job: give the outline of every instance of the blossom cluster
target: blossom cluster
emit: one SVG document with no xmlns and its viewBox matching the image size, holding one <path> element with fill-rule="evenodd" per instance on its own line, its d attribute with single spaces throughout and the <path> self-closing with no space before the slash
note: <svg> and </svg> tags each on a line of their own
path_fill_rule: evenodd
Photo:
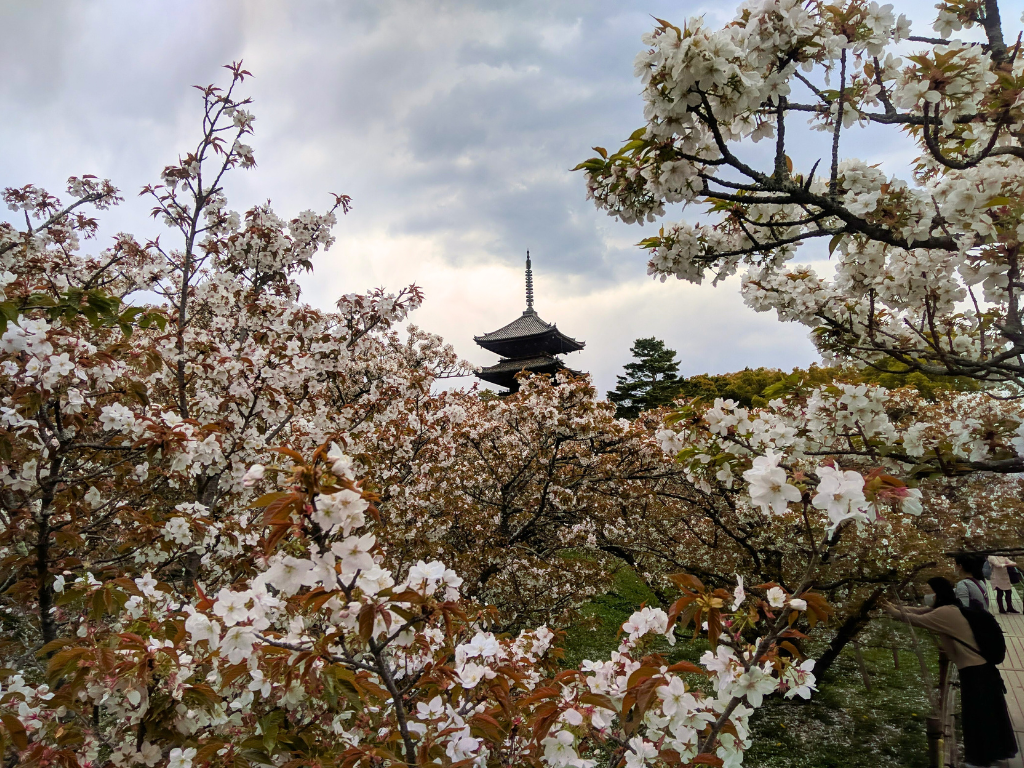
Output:
<svg viewBox="0 0 1024 768">
<path fill-rule="evenodd" d="M 1008 288 L 1019 270 L 1018 255 L 1023 231 L 1019 164 L 1024 154 L 1019 138 L 1024 122 L 1024 59 L 1002 42 L 1017 37 L 993 20 L 985 27 L 988 43 L 938 39 L 923 50 L 908 49 L 910 22 L 890 5 L 855 0 L 839 3 L 762 0 L 742 4 L 733 23 L 714 30 L 702 19 L 690 19 L 681 28 L 665 21 L 645 37 L 634 68 L 643 86 L 645 123 L 617 153 L 605 151 L 578 166 L 587 173 L 587 192 L 600 208 L 627 222 L 657 221 L 670 203 L 709 203 L 707 221 L 667 223 L 639 244 L 650 253 L 649 273 L 699 283 L 710 273 L 716 282 L 744 269 L 742 293 L 748 306 L 815 329 L 811 338 L 826 358 L 877 365 L 888 357 L 929 374 L 949 373 L 1020 387 L 1024 370 L 1008 360 L 1021 348 L 1019 296 Z M 843 140 L 854 130 L 883 130 L 879 124 L 904 126 L 919 157 L 904 178 L 886 171 L 871 161 L 843 156 Z M 831 133 L 833 153 L 807 169 L 796 169 L 786 150 L 805 116 L 808 128 Z M 935 28 L 943 35 L 979 24 L 972 4 L 940 4 Z M 824 237 L 833 260 L 828 273 L 791 263 L 798 249 Z M 763 168 L 747 159 L 746 144 L 775 138 L 774 162 Z"/>
</svg>

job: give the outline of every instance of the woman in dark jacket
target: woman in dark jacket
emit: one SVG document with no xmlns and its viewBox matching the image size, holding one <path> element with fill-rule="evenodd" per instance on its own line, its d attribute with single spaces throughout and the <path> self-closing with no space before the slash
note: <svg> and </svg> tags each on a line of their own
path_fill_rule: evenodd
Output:
<svg viewBox="0 0 1024 768">
<path fill-rule="evenodd" d="M 931 578 L 928 583 L 935 595 L 934 606 L 921 608 L 897 607 L 887 603 L 882 606 L 885 611 L 896 618 L 929 630 L 936 634 L 947 657 L 958 667 L 960 681 L 965 758 L 968 765 L 990 766 L 1017 754 L 1017 745 L 1004 696 L 1005 688 L 998 669 L 982 657 L 968 621 L 963 615 L 953 585 L 942 577 Z"/>
</svg>

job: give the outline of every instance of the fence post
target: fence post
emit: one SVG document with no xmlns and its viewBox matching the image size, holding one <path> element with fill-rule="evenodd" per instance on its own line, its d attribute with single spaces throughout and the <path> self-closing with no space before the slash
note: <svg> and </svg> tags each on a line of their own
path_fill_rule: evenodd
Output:
<svg viewBox="0 0 1024 768">
<path fill-rule="evenodd" d="M 856 637 L 851 641 L 855 652 L 855 656 L 861 673 L 863 683 L 867 692 L 871 692 L 871 686 L 868 672 L 859 641 Z"/>
</svg>

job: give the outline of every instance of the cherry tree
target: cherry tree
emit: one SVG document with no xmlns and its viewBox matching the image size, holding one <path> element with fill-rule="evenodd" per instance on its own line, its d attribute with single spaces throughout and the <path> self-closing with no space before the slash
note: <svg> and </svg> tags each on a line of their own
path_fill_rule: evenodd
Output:
<svg viewBox="0 0 1024 768">
<path fill-rule="evenodd" d="M 522 380 L 520 392 L 498 399 L 483 400 L 474 392 L 440 394 L 418 421 L 431 426 L 430 439 L 422 439 L 422 448 L 396 476 L 398 483 L 382 485 L 380 510 L 390 559 L 396 569 L 421 558 L 437 558 L 453 565 L 465 580 L 464 593 L 498 608 L 504 626 L 517 627 L 534 623 L 562 624 L 576 607 L 607 588 L 619 559 L 630 555 L 604 534 L 603 523 L 649 494 L 664 475 L 682 476 L 682 470 L 667 460 L 650 431 L 615 417 L 613 407 L 598 400 L 591 382 L 561 374 L 555 379 L 537 375 Z M 371 464 L 383 475 L 389 463 L 379 459 Z M 391 452 L 390 439 L 378 439 L 378 448 Z"/>
<path fill-rule="evenodd" d="M 235 63 L 227 88 L 202 87 L 201 140 L 143 192 L 169 233 L 142 241 L 124 233 L 93 255 L 83 249 L 100 227 L 90 213 L 120 201 L 112 184 L 86 176 L 69 180 L 67 203 L 34 186 L 5 190 L 5 201 L 25 222 L 0 225 L 4 331 L 0 336 L 0 554 L 4 567 L 0 748 L 6 762 L 29 766 L 168 766 L 454 764 L 590 766 L 598 762 L 739 764 L 750 739 L 746 720 L 768 694 L 809 696 L 815 681 L 806 663 L 778 651 L 799 634 L 807 613 L 829 613 L 807 575 L 788 590 L 771 584 L 730 593 L 680 575 L 679 597 L 669 611 L 644 606 L 624 626 L 621 648 L 611 657 L 560 670 L 554 632 L 543 626 L 502 635 L 495 610 L 462 594 L 463 577 L 436 558 L 407 561 L 378 518 L 377 502 L 395 504 L 396 489 L 431 439 L 421 417 L 444 412 L 444 424 L 462 424 L 457 402 L 434 408 L 432 381 L 465 369 L 448 345 L 420 329 L 397 327 L 422 300 L 418 289 L 342 297 L 330 313 L 303 303 L 295 279 L 332 240 L 331 230 L 351 201 L 339 195 L 325 213 L 304 212 L 287 221 L 265 204 L 240 214 L 229 209 L 221 186 L 227 173 L 254 166 L 249 101 L 237 94 L 249 73 Z M 529 447 L 562 430 L 598 444 L 621 440 L 623 427 L 604 436 L 588 418 L 594 396 L 538 383 L 519 409 L 495 407 L 492 416 L 468 411 L 491 441 L 527 408 L 546 402 Z M 698 665 L 670 662 L 662 651 L 690 624 L 700 633 L 706 622 L 715 650 Z M 514 459 L 535 470 L 550 460 L 569 479 L 586 455 L 560 465 L 548 448 L 535 458 L 494 443 L 493 460 Z M 571 483 L 561 478 L 554 510 L 569 509 Z M 443 456 L 425 463 L 443 474 Z M 523 513 L 510 509 L 510 522 L 519 527 Z M 470 446 L 472 429 L 456 432 Z"/>
<path fill-rule="evenodd" d="M 823 561 L 851 539 L 874 535 L 886 560 L 897 555 L 890 527 L 908 528 L 897 516 L 934 517 L 920 522 L 975 547 L 1006 526 L 1017 479 L 989 482 L 971 473 L 1018 474 L 1024 467 L 1024 418 L 1019 405 L 1024 362 L 1020 320 L 1021 158 L 1023 64 L 1018 34 L 1006 34 L 997 1 L 939 3 L 934 37 L 913 36 L 909 19 L 876 2 L 744 2 L 732 23 L 715 30 L 696 17 L 679 26 L 660 19 L 635 62 L 642 83 L 645 122 L 617 152 L 595 147 L 598 155 L 580 164 L 596 206 L 627 223 L 658 223 L 671 205 L 705 205 L 705 215 L 662 225 L 642 242 L 654 277 L 717 283 L 742 271 L 741 292 L 748 306 L 806 326 L 826 361 L 975 382 L 977 392 L 944 393 L 934 402 L 913 392 L 856 383 L 785 385 L 765 408 L 746 409 L 729 400 L 680 409 L 661 434 L 664 450 L 689 468 L 698 486 L 736 488 L 735 519 L 749 522 L 761 516 L 808 532 L 807 550 Z M 903 135 L 908 153 L 917 153 L 902 175 L 846 154 L 850 138 L 863 131 L 877 142 Z M 959 526 L 942 498 L 922 500 L 922 491 L 936 492 L 943 483 L 958 484 L 986 517 Z M 798 250 L 825 255 L 827 268 L 796 264 Z M 825 552 L 809 533 L 825 529 Z M 992 503 L 992 486 L 1005 492 Z"/>
<path fill-rule="evenodd" d="M 650 273 L 699 283 L 709 277 L 716 283 L 743 268 L 742 291 L 747 305 L 811 327 L 813 340 L 826 358 L 884 367 L 891 359 L 907 370 L 977 379 L 998 397 L 1016 396 L 1024 369 L 1019 300 L 1021 119 L 1020 83 L 1024 68 L 1017 45 L 1006 45 L 997 1 L 940 3 L 936 39 L 910 35 L 910 22 L 887 6 L 858 1 L 835 4 L 793 2 L 744 3 L 733 23 L 718 31 L 693 18 L 682 27 L 660 22 L 635 63 L 643 84 L 646 124 L 619 150 L 584 162 L 589 194 L 601 209 L 627 222 L 656 221 L 671 203 L 706 203 L 710 209 L 707 223 L 667 223 L 640 244 L 650 252 Z M 899 127 L 921 153 L 903 178 L 843 153 L 843 141 L 855 131 L 891 131 Z M 971 468 L 1017 473 L 1024 465 L 1019 451 L 1010 445 L 1021 422 L 1011 412 L 990 449 L 968 458 Z M 829 138 L 830 154 L 806 168 L 795 167 L 788 144 L 803 123 Z M 792 263 L 797 251 L 816 241 L 828 244 L 834 275 Z M 986 440 L 985 428 L 960 421 L 956 441 Z M 982 30 L 985 42 L 964 42 L 947 36 L 973 27 Z M 757 165 L 753 144 L 773 144 L 768 162 Z"/>
</svg>

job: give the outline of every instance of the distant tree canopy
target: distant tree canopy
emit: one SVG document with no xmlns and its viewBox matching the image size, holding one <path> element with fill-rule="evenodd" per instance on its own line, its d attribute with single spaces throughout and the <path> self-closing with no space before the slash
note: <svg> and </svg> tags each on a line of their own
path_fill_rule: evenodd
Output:
<svg viewBox="0 0 1024 768">
<path fill-rule="evenodd" d="M 744 407 L 764 407 L 771 399 L 799 386 L 818 386 L 839 381 L 854 384 L 877 384 L 892 389 L 911 387 L 928 399 L 933 399 L 940 391 L 976 391 L 982 386 L 976 380 L 950 376 L 930 376 L 890 359 L 880 361 L 876 367 L 824 367 L 812 364 L 806 369 L 795 368 L 788 374 L 778 369 L 758 367 L 725 374 L 699 374 L 689 377 L 679 377 L 675 351 L 666 347 L 664 341 L 652 337 L 636 339 L 631 349 L 635 361 L 624 365 L 625 375 L 617 376 L 617 387 L 607 393 L 608 399 L 616 404 L 616 417 L 634 419 L 642 412 L 667 405 L 680 398 L 696 398 L 709 403 L 718 398 L 734 401 Z"/>
<path fill-rule="evenodd" d="M 666 347 L 664 342 L 653 337 L 637 339 L 630 350 L 635 360 L 624 365 L 625 375 L 617 376 L 617 387 L 607 393 L 608 399 L 616 405 L 616 417 L 634 419 L 641 413 L 670 403 L 678 396 L 680 381 L 678 377 L 679 362 L 675 359 L 676 351 Z"/>
<path fill-rule="evenodd" d="M 746 408 L 766 405 L 768 400 L 761 394 L 768 388 L 783 380 L 787 376 L 782 370 L 765 368 L 746 368 L 738 372 L 718 375 L 700 374 L 679 380 L 676 397 L 695 398 L 710 402 L 717 398 L 730 399 Z"/>
<path fill-rule="evenodd" d="M 624 366 L 625 374 L 617 377 L 617 387 L 607 393 L 608 399 L 617 406 L 616 417 L 634 419 L 642 412 L 670 404 L 678 398 L 699 398 L 710 402 L 719 397 L 733 400 L 746 407 L 764 405 L 768 401 L 760 395 L 765 389 L 782 381 L 787 375 L 781 371 L 767 368 L 747 369 L 734 373 L 718 375 L 700 374 L 687 378 L 679 378 L 675 350 L 669 349 L 663 341 L 653 337 L 636 339 L 631 349 L 634 360 Z"/>
</svg>

